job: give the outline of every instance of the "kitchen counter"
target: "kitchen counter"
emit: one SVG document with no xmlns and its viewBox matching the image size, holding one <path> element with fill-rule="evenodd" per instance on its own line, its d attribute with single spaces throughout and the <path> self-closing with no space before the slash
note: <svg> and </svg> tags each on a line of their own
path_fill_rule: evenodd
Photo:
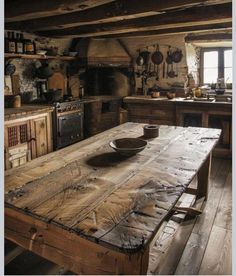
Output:
<svg viewBox="0 0 236 276">
<path fill-rule="evenodd" d="M 17 108 L 5 108 L 4 111 L 4 120 L 7 121 L 15 119 L 32 116 L 41 113 L 48 112 L 52 112 L 54 108 L 53 106 L 45 105 L 22 105 L 21 107 Z"/>
<path fill-rule="evenodd" d="M 154 98 L 142 96 L 132 96 L 124 98 L 124 103 L 128 113 L 128 121 L 150 124 L 183 126 L 191 126 L 211 128 L 218 128 L 222 129 L 222 135 L 219 143 L 214 152 L 214 155 L 231 158 L 232 152 L 232 102 L 201 101 L 197 101 L 178 97 L 170 100 L 165 97 Z"/>
<path fill-rule="evenodd" d="M 124 103 L 143 103 L 160 104 L 160 102 L 164 103 L 162 102 L 173 104 L 173 103 L 177 105 L 180 103 L 182 104 L 184 103 L 189 104 L 189 103 L 198 105 L 201 104 L 208 105 L 208 104 L 212 105 L 213 104 L 217 106 L 222 105 L 232 105 L 232 102 L 218 102 L 214 100 L 212 101 L 201 100 L 201 98 L 198 99 L 200 100 L 186 99 L 182 97 L 178 97 L 171 99 L 167 99 L 167 97 L 163 97 L 153 98 L 150 96 L 128 96 L 123 99 Z"/>
</svg>

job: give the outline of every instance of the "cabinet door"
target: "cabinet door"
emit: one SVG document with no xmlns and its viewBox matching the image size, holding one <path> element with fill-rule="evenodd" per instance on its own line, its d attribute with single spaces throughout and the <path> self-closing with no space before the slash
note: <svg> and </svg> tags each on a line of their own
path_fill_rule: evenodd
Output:
<svg viewBox="0 0 236 276">
<path fill-rule="evenodd" d="M 45 114 L 42 116 L 37 117 L 39 118 L 32 119 L 30 123 L 31 125 L 31 140 L 32 158 L 36 158 L 44 155 L 52 151 L 52 142 L 51 125 L 50 114 Z"/>
<path fill-rule="evenodd" d="M 29 121 L 21 121 L 23 122 L 13 123 L 7 123 L 4 128 L 4 149 L 5 169 L 8 169 L 13 168 L 23 164 L 30 160 L 31 160 L 31 153 L 29 144 L 30 136 L 30 128 Z"/>
</svg>

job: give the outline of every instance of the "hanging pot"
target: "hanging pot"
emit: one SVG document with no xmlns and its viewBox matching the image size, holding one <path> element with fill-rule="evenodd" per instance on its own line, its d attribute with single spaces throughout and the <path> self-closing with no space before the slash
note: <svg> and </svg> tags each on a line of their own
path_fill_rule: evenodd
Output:
<svg viewBox="0 0 236 276">
<path fill-rule="evenodd" d="M 176 63 L 179 63 L 182 59 L 183 55 L 181 50 L 178 49 L 172 53 L 172 61 Z"/>
<path fill-rule="evenodd" d="M 4 74 L 7 75 L 13 75 L 15 73 L 16 69 L 15 65 L 10 63 L 9 61 L 5 66 L 5 70 Z"/>
<path fill-rule="evenodd" d="M 146 51 L 144 51 L 140 52 L 140 56 L 143 58 L 144 62 L 143 64 L 146 65 L 148 65 L 150 57 L 150 52 L 148 50 L 148 46 Z"/>
<path fill-rule="evenodd" d="M 152 54 L 151 59 L 154 64 L 159 65 L 162 63 L 163 59 L 163 55 L 159 50 L 159 46 L 157 43 L 156 47 L 156 51 Z"/>
<path fill-rule="evenodd" d="M 53 71 L 49 66 L 48 62 L 44 62 L 38 69 L 37 67 L 36 73 L 37 77 L 41 79 L 46 79 L 52 76 L 53 75 Z"/>
<path fill-rule="evenodd" d="M 139 55 L 136 60 L 136 64 L 139 66 L 142 66 L 144 64 L 144 60 L 142 56 L 140 54 L 140 49 L 139 51 Z"/>
<path fill-rule="evenodd" d="M 167 52 L 166 63 L 168 64 L 172 64 L 173 61 L 172 60 L 171 48 L 169 45 L 169 50 Z"/>
</svg>

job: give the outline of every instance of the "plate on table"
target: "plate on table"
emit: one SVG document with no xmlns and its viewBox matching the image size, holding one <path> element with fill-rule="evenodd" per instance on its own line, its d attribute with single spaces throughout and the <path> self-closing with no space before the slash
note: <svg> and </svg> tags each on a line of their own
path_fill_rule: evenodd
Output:
<svg viewBox="0 0 236 276">
<path fill-rule="evenodd" d="M 124 156 L 131 156 L 136 154 L 141 151 L 146 147 L 147 143 L 147 141 L 137 138 L 119 138 L 121 139 L 116 139 L 110 142 L 109 146 L 115 150 L 115 151 Z"/>
</svg>

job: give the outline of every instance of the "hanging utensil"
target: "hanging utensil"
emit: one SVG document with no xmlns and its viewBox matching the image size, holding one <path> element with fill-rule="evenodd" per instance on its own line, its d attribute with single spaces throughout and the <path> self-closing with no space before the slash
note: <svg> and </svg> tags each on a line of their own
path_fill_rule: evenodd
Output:
<svg viewBox="0 0 236 276">
<path fill-rule="evenodd" d="M 148 49 L 148 45 L 147 48 L 146 46 L 147 50 L 145 51 L 140 52 L 140 56 L 143 58 L 144 62 L 143 64 L 146 65 L 146 71 L 148 69 L 147 66 L 149 63 L 150 55 L 150 51 L 149 53 Z"/>
<path fill-rule="evenodd" d="M 163 62 L 163 80 L 165 77 L 165 62 Z"/>
<path fill-rule="evenodd" d="M 46 79 L 52 76 L 54 72 L 53 71 L 51 67 L 49 65 L 47 61 L 44 61 L 40 67 L 38 68 L 37 68 L 36 72 L 36 76 L 41 79 Z"/>
<path fill-rule="evenodd" d="M 156 47 L 156 51 L 152 54 L 151 59 L 154 64 L 159 65 L 162 63 L 163 59 L 163 55 L 159 50 L 159 46 L 157 43 Z"/>
<path fill-rule="evenodd" d="M 178 49 L 172 53 L 172 61 L 176 63 L 179 63 L 182 59 L 183 55 L 181 50 L 179 49 Z"/>
<path fill-rule="evenodd" d="M 171 63 L 171 70 L 167 73 L 170 78 L 174 78 L 176 75 L 173 69 L 173 63 Z"/>
<path fill-rule="evenodd" d="M 13 64 L 9 62 L 7 62 L 5 66 L 5 70 L 4 74 L 7 75 L 13 75 L 14 74 L 16 70 L 16 66 Z"/>
<path fill-rule="evenodd" d="M 173 61 L 172 60 L 171 47 L 172 46 L 169 46 L 169 50 L 167 52 L 166 63 L 168 64 L 172 64 Z"/>
<path fill-rule="evenodd" d="M 140 54 L 140 49 L 139 51 L 139 55 L 136 60 L 136 64 L 139 66 L 142 66 L 144 64 L 144 60 L 142 56 Z"/>
<path fill-rule="evenodd" d="M 178 75 L 178 64 L 176 62 L 176 72 L 175 77 L 179 76 Z"/>
<path fill-rule="evenodd" d="M 159 68 L 157 64 L 156 66 L 157 69 L 156 74 L 156 79 L 158 82 L 159 78 Z"/>
</svg>

